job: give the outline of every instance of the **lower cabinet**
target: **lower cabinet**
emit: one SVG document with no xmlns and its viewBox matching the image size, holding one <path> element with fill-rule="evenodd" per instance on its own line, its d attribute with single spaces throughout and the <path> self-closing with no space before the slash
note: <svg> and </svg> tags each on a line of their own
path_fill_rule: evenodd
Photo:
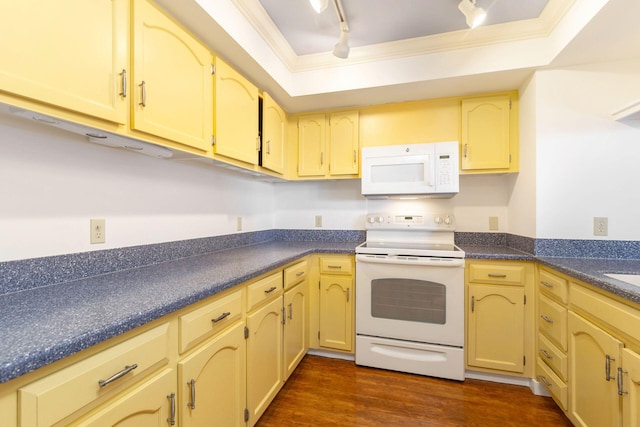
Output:
<svg viewBox="0 0 640 427">
<path fill-rule="evenodd" d="M 243 321 L 238 323 L 211 339 L 204 345 L 178 363 L 179 405 L 179 413 L 180 425 L 187 427 L 212 425 L 229 426 L 245 426 L 246 390 L 246 351 Z"/>
<path fill-rule="evenodd" d="M 308 323 L 306 281 L 305 281 L 284 292 L 284 303 L 285 317 L 283 321 L 284 325 L 284 355 L 284 380 L 288 379 L 304 356 L 308 350 L 307 337 Z"/>
<path fill-rule="evenodd" d="M 327 349 L 353 352 L 354 330 L 354 297 L 353 256 L 346 255 L 342 256 L 323 256 L 319 258 L 320 274 L 318 285 L 319 290 L 318 309 L 319 318 L 318 347 Z"/>
<path fill-rule="evenodd" d="M 640 425 L 640 354 L 626 348 L 622 350 L 622 366 L 625 368 L 619 368 L 619 375 L 621 375 L 621 381 L 620 381 L 622 397 L 623 417 L 623 427 L 632 427 Z"/>
</svg>

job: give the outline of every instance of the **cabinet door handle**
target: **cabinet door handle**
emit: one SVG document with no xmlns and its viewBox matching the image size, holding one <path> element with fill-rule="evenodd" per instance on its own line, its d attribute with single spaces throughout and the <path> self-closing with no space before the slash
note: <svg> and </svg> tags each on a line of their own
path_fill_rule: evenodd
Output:
<svg viewBox="0 0 640 427">
<path fill-rule="evenodd" d="M 292 303 L 291 303 L 288 305 L 289 309 L 289 319 L 292 320 Z"/>
<path fill-rule="evenodd" d="M 548 359 L 552 359 L 553 357 L 552 355 L 548 353 L 545 349 L 540 349 L 539 351 L 544 357 Z"/>
<path fill-rule="evenodd" d="M 175 393 L 170 393 L 172 394 L 167 395 L 167 397 L 170 401 L 170 418 L 167 418 L 167 423 L 168 421 L 171 426 L 175 425 L 176 417 L 176 404 Z"/>
<path fill-rule="evenodd" d="M 611 380 L 615 378 L 611 376 L 611 361 L 615 361 L 615 358 L 614 358 L 607 354 L 606 356 L 605 354 L 605 377 L 606 381 L 610 381 Z"/>
<path fill-rule="evenodd" d="M 105 380 L 99 380 L 98 383 L 100 387 L 103 387 L 116 380 L 124 376 L 138 367 L 137 363 L 132 365 L 127 365 L 124 369 Z"/>
<path fill-rule="evenodd" d="M 552 289 L 554 287 L 553 284 L 549 283 L 545 281 L 541 281 L 541 284 L 546 287 L 550 289 Z"/>
<path fill-rule="evenodd" d="M 328 265 L 328 268 L 331 269 L 340 269 L 343 267 L 340 265 Z"/>
<path fill-rule="evenodd" d="M 553 319 L 552 319 L 545 315 L 540 315 L 541 318 L 546 322 L 550 324 L 554 323 Z"/>
<path fill-rule="evenodd" d="M 260 136 L 256 137 L 256 151 L 259 151 L 260 149 Z"/>
<path fill-rule="evenodd" d="M 323 165 L 324 163 L 324 154 L 322 151 L 320 154 L 320 165 Z"/>
<path fill-rule="evenodd" d="M 465 158 L 469 157 L 467 156 L 468 152 L 468 144 L 465 144 L 464 147 L 464 158 Z"/>
<path fill-rule="evenodd" d="M 225 312 L 216 318 L 212 319 L 213 324 L 214 323 L 218 323 L 217 322 L 221 321 L 227 317 L 232 313 L 229 312 Z"/>
<path fill-rule="evenodd" d="M 540 381 L 548 387 L 551 387 L 552 385 L 546 378 L 545 376 L 540 375 L 539 377 Z"/>
<path fill-rule="evenodd" d="M 264 291 L 265 294 L 268 294 L 276 290 L 277 288 L 274 286 Z"/>
<path fill-rule="evenodd" d="M 146 85 L 145 81 L 142 81 L 140 85 L 139 85 L 141 89 L 141 101 L 139 104 L 140 106 L 145 107 L 146 107 Z"/>
<path fill-rule="evenodd" d="M 471 311 L 473 314 L 475 307 L 475 296 L 472 296 L 471 301 Z"/>
<path fill-rule="evenodd" d="M 189 407 L 193 410 L 195 409 L 196 394 L 195 381 L 193 378 L 192 380 L 187 383 L 190 387 L 191 396 L 191 401 L 186 405 Z"/>
<path fill-rule="evenodd" d="M 270 155 L 270 141 L 269 139 L 266 143 L 267 149 L 267 155 Z"/>
<path fill-rule="evenodd" d="M 488 273 L 488 277 L 497 278 L 506 278 L 507 276 L 506 274 L 494 273 Z"/>
<path fill-rule="evenodd" d="M 357 162 L 357 151 L 355 150 L 353 150 L 353 163 L 356 164 Z"/>
<path fill-rule="evenodd" d="M 122 89 L 121 92 L 118 94 L 124 98 L 128 97 L 127 96 L 127 86 L 126 69 L 123 69 L 121 73 L 120 72 L 121 78 Z"/>
<path fill-rule="evenodd" d="M 296 273 L 296 277 L 300 277 L 306 273 L 303 271 L 299 271 L 301 272 Z"/>
<path fill-rule="evenodd" d="M 617 377 L 618 395 L 621 396 L 628 394 L 628 391 L 624 391 L 623 388 L 623 380 L 622 375 L 628 373 L 628 371 L 624 371 L 620 366 L 617 371 L 618 372 Z"/>
<path fill-rule="evenodd" d="M 346 293 L 346 301 L 349 302 L 350 300 L 350 288 L 347 288 Z"/>
</svg>

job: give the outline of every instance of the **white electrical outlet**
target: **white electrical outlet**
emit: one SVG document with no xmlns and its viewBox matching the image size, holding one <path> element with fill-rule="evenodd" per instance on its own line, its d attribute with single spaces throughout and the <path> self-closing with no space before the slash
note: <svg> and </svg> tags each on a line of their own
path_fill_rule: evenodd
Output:
<svg viewBox="0 0 640 427">
<path fill-rule="evenodd" d="M 594 236 L 607 236 L 608 234 L 608 218 L 604 217 L 594 217 L 593 228 L 594 226 L 593 232 Z"/>
<path fill-rule="evenodd" d="M 322 227 L 322 216 L 320 215 L 316 215 L 315 218 L 315 227 Z"/>
<path fill-rule="evenodd" d="M 105 237 L 106 228 L 105 230 L 105 219 L 90 219 L 90 244 L 105 243 L 106 240 Z"/>
<path fill-rule="evenodd" d="M 238 216 L 240 217 L 237 217 L 237 231 L 242 231 L 242 217 Z"/>
</svg>

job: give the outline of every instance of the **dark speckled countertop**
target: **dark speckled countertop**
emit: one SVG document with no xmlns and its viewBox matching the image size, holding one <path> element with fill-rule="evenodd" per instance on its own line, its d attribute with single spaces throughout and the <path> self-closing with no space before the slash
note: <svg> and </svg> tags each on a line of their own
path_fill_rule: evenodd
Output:
<svg viewBox="0 0 640 427">
<path fill-rule="evenodd" d="M 286 242 L 265 243 L 225 250 L 97 276 L 2 295 L 0 299 L 0 383 L 5 382 L 168 314 L 198 301 L 312 253 L 353 253 L 357 243 L 313 242 Z"/>
</svg>

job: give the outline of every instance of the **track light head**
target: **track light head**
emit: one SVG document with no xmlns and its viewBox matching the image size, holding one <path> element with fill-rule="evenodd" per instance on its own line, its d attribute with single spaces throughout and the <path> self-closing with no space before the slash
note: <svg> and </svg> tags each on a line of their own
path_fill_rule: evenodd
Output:
<svg viewBox="0 0 640 427">
<path fill-rule="evenodd" d="M 344 59 L 348 58 L 350 50 L 348 43 L 348 32 L 343 30 L 342 29 L 339 41 L 335 46 L 333 52 L 334 56 L 339 58 Z"/>
<path fill-rule="evenodd" d="M 462 0 L 458 6 L 459 9 L 463 14 L 466 18 L 466 23 L 470 28 L 474 28 L 481 24 L 485 19 L 487 14 L 485 10 L 479 7 L 475 6 L 475 0 Z"/>
<path fill-rule="evenodd" d="M 309 0 L 311 5 L 316 13 L 320 14 L 321 13 L 327 8 L 329 0 Z"/>
</svg>

